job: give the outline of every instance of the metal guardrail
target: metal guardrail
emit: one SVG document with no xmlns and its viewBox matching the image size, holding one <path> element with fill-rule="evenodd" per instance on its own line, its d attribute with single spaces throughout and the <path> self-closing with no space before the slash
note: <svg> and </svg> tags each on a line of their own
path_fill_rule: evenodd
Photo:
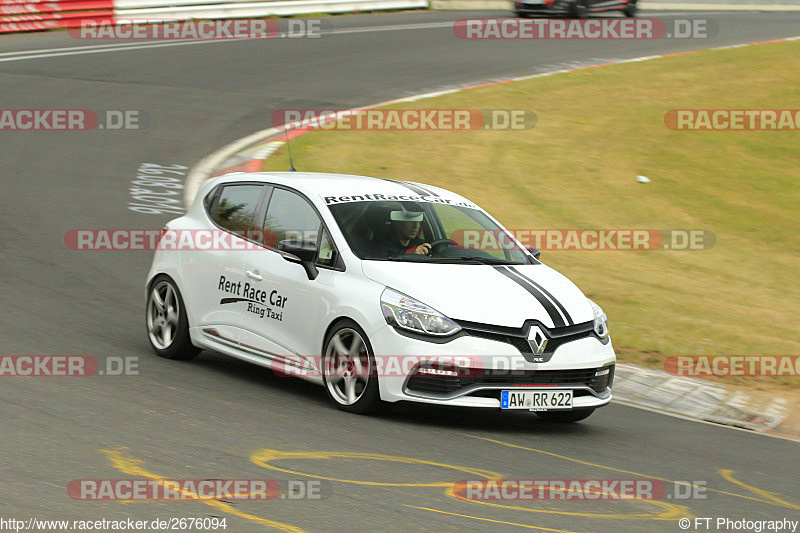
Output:
<svg viewBox="0 0 800 533">
<path fill-rule="evenodd" d="M 165 0 L 117 0 L 116 14 L 118 18 L 135 20 L 152 18 L 172 20 L 236 18 L 291 15 L 321 13 L 337 13 L 365 11 L 423 8 L 428 8 L 428 0 L 299 0 L 242 2 L 234 0 L 200 0 L 208 3 L 198 5 L 197 0 L 167 0 L 169 6 L 159 7 L 151 5 L 147 7 L 121 7 L 143 3 L 164 5 Z"/>
<path fill-rule="evenodd" d="M 260 0 L 245 2 L 238 0 L 53 0 L 49 1 L 33 0 L 0 0 L 0 34 L 5 33 L 79 27 L 86 22 L 111 24 L 123 21 L 176 21 L 198 19 L 218 19 L 298 15 L 307 14 L 429 8 L 429 0 L 298 0 L 280 1 Z"/>
</svg>

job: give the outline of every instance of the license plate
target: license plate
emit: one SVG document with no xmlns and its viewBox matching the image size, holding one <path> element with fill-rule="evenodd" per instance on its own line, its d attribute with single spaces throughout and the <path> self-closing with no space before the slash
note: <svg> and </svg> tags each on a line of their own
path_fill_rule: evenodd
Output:
<svg viewBox="0 0 800 533">
<path fill-rule="evenodd" d="M 506 390 L 501 392 L 501 409 L 524 409 L 532 411 L 567 410 L 572 409 L 573 399 L 573 391 L 569 390 Z"/>
<path fill-rule="evenodd" d="M 540 5 L 544 5 L 544 0 L 523 0 L 522 4 L 527 5 L 534 5 L 538 6 Z"/>
</svg>

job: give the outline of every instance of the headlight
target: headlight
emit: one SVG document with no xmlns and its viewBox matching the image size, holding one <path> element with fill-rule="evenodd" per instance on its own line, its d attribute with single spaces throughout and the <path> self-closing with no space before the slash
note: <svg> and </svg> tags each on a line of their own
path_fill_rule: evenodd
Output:
<svg viewBox="0 0 800 533">
<path fill-rule="evenodd" d="M 594 330 L 595 332 L 601 340 L 606 340 L 609 336 L 609 330 L 607 317 L 602 308 L 590 299 L 587 299 L 592 307 L 594 318 Z"/>
<path fill-rule="evenodd" d="M 418 333 L 429 335 L 443 336 L 455 333 L 461 329 L 459 325 L 434 309 L 412 298 L 388 288 L 381 294 L 381 307 L 385 318 L 388 324 L 394 326 Z"/>
</svg>

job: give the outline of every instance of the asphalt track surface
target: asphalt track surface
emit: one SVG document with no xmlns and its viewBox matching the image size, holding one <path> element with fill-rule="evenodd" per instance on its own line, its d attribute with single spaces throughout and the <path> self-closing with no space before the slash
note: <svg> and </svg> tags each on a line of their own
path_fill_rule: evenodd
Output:
<svg viewBox="0 0 800 533">
<path fill-rule="evenodd" d="M 2 354 L 79 354 L 97 357 L 139 357 L 139 376 L 79 378 L 2 378 L 0 389 L 0 517 L 61 519 L 227 517 L 227 531 L 268 530 L 273 521 L 310 530 L 429 530 L 533 527 L 572 531 L 677 531 L 682 516 L 775 519 L 800 517 L 798 443 L 612 404 L 583 423 L 564 427 L 542 424 L 529 415 L 404 406 L 381 418 L 356 417 L 331 408 L 322 389 L 208 351 L 189 364 L 158 359 L 150 352 L 143 325 L 143 280 L 152 257 L 150 252 L 78 252 L 65 249 L 64 232 L 76 228 L 157 228 L 172 216 L 135 213 L 128 209 L 130 183 L 142 163 L 190 166 L 224 144 L 268 126 L 271 112 L 281 108 L 347 108 L 484 79 L 528 74 L 564 66 L 800 35 L 800 13 L 703 13 L 662 15 L 712 18 L 720 23 L 720 35 L 712 40 L 631 42 L 617 41 L 465 42 L 454 37 L 449 23 L 468 13 L 401 13 L 331 18 L 338 34 L 320 40 L 246 41 L 127 47 L 92 53 L 64 32 L 1 37 L 0 79 L 3 108 L 136 109 L 148 112 L 151 125 L 143 131 L 1 132 L 2 178 L 0 298 Z M 298 475 L 271 469 L 270 465 L 343 481 L 328 481 L 323 500 L 256 502 L 76 502 L 66 495 L 69 480 L 137 477 L 302 479 Z M 713 489 L 706 500 L 648 502 L 504 502 L 500 506 L 460 501 L 445 494 L 448 483 L 476 476 L 474 468 L 507 478 L 574 479 L 643 477 L 705 482 Z M 253 455 L 264 449 L 299 454 L 258 464 Z M 586 95 L 600 104 L 610 95 Z M 337 452 L 321 459 L 310 452 Z M 376 458 L 345 454 L 383 454 Z"/>
</svg>

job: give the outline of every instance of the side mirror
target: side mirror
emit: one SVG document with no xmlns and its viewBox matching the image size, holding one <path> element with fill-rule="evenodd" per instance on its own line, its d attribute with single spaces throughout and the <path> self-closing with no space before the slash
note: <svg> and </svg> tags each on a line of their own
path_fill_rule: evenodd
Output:
<svg viewBox="0 0 800 533">
<path fill-rule="evenodd" d="M 304 268 L 309 279 L 314 280 L 318 275 L 318 270 L 314 263 L 318 253 L 318 250 L 315 244 L 308 241 L 296 240 L 284 240 L 279 242 L 277 249 L 284 253 L 281 257 L 290 262 L 300 264 Z"/>
<path fill-rule="evenodd" d="M 527 250 L 538 260 L 541 254 L 541 252 L 539 249 L 531 247 L 526 247 Z"/>
</svg>

